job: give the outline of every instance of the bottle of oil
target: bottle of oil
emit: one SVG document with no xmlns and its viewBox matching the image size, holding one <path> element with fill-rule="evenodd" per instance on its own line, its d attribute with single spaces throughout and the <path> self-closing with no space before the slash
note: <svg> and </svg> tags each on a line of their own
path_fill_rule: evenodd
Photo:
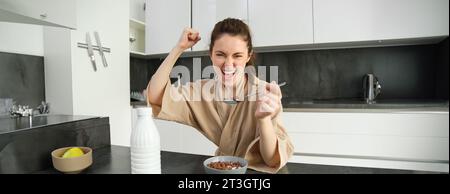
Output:
<svg viewBox="0 0 450 194">
<path fill-rule="evenodd" d="M 151 108 L 147 107 L 143 107 L 141 108 L 137 108 L 137 119 L 136 124 L 132 130 L 131 135 L 130 141 L 131 161 L 131 174 L 161 174 L 160 146 L 160 137 L 157 129 L 153 121 Z"/>
</svg>

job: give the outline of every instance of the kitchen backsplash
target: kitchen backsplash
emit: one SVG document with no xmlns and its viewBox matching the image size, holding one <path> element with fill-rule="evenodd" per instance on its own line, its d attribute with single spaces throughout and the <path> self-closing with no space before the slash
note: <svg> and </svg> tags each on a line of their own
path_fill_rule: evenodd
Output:
<svg viewBox="0 0 450 194">
<path fill-rule="evenodd" d="M 159 65 L 149 64 L 150 65 L 146 65 L 152 61 L 144 59 L 132 57 L 130 59 L 130 90 L 133 91 L 141 91 L 147 87 L 148 80 L 150 80 L 152 75 L 155 73 Z"/>
<path fill-rule="evenodd" d="M 448 99 L 448 68 L 449 64 L 448 55 L 448 38 L 440 43 L 431 45 L 421 45 L 386 47 L 339 49 L 281 52 L 263 53 L 258 53 L 256 62 L 257 66 L 278 66 L 280 82 L 286 81 L 287 85 L 282 88 L 283 98 L 289 100 L 348 98 L 357 98 L 362 97 L 362 78 L 367 73 L 372 73 L 379 78 L 382 88 L 382 92 L 378 98 L 383 99 Z M 162 63 L 163 59 L 139 59 L 131 57 L 130 67 L 131 89 L 136 92 L 144 89 L 159 65 Z M 192 57 L 178 59 L 176 65 L 185 66 L 192 71 Z M 212 63 L 206 55 L 202 60 L 202 69 Z"/>
<path fill-rule="evenodd" d="M 40 105 L 41 101 L 45 101 L 45 88 L 44 65 L 44 57 L 0 52 L 0 99 L 13 99 L 17 104 L 24 105 L 28 105 L 33 108 L 35 108 Z"/>
<path fill-rule="evenodd" d="M 436 77 L 436 97 L 438 98 L 445 99 L 449 100 L 449 38 L 448 38 L 440 44 L 438 46 L 437 60 Z"/>
</svg>

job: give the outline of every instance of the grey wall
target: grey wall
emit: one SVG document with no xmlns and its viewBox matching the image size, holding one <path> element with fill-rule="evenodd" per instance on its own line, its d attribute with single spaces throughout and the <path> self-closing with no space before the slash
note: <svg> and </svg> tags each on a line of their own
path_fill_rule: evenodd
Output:
<svg viewBox="0 0 450 194">
<path fill-rule="evenodd" d="M 382 86 L 382 93 L 379 98 L 397 99 L 398 98 L 435 98 L 436 49 L 436 46 L 430 46 L 392 47 L 327 50 L 308 51 L 277 53 L 267 53 L 260 55 L 257 64 L 266 66 L 275 65 L 279 67 L 280 79 L 287 81 L 288 85 L 283 89 L 285 98 L 317 99 L 340 98 L 355 98 L 363 96 L 362 89 L 362 78 L 367 73 L 372 73 L 377 76 Z"/>
<path fill-rule="evenodd" d="M 260 66 L 279 66 L 279 80 L 288 82 L 287 86 L 282 88 L 283 98 L 287 100 L 346 98 L 362 98 L 362 77 L 367 73 L 373 73 L 378 77 L 382 86 L 382 93 L 378 98 L 383 99 L 448 99 L 448 38 L 439 44 L 389 47 L 360 48 L 302 51 L 284 52 L 262 53 L 257 54 L 256 64 Z M 132 79 L 131 88 L 141 89 L 145 88 L 148 81 L 164 59 L 152 59 L 150 60 L 140 60 L 140 64 L 131 64 Z M 180 58 L 176 64 L 185 66 L 192 70 L 192 58 Z M 209 57 L 202 57 L 202 68 L 212 64 Z"/>
<path fill-rule="evenodd" d="M 34 108 L 40 104 L 40 102 L 45 100 L 45 88 L 44 65 L 44 58 L 41 56 L 36 56 L 16 54 L 0 52 L 0 98 L 13 98 L 16 104 L 28 105 Z"/>
</svg>

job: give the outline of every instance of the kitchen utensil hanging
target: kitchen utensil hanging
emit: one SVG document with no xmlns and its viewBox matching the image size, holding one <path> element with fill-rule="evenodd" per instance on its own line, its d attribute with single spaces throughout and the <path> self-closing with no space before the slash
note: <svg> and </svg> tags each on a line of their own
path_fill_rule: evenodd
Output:
<svg viewBox="0 0 450 194">
<path fill-rule="evenodd" d="M 94 71 L 97 71 L 96 62 L 95 63 L 95 58 L 92 46 L 91 37 L 90 39 L 90 34 L 88 33 L 86 33 L 86 41 L 88 48 L 87 47 L 89 57 L 94 69 Z M 100 47 L 99 48 L 101 51 Z"/>
<path fill-rule="evenodd" d="M 97 46 L 92 45 L 92 43 L 89 32 L 87 33 L 86 34 L 86 43 L 79 43 L 76 45 L 80 48 L 82 48 L 87 49 L 88 53 L 88 55 L 95 71 L 97 71 L 97 68 L 95 60 L 94 51 L 99 51 L 100 55 L 102 58 L 102 62 L 104 67 L 108 67 L 107 60 L 106 62 L 105 52 L 110 53 L 111 51 L 111 49 L 106 47 L 103 47 L 101 42 L 100 37 L 97 31 L 95 31 L 94 34 L 94 36 L 96 40 Z"/>
<path fill-rule="evenodd" d="M 100 38 L 99 34 L 96 30 L 94 33 L 94 35 L 96 39 L 97 44 L 99 48 L 99 52 L 101 57 L 102 57 L 102 61 L 105 68 L 106 67 L 108 66 L 104 53 Z"/>
</svg>

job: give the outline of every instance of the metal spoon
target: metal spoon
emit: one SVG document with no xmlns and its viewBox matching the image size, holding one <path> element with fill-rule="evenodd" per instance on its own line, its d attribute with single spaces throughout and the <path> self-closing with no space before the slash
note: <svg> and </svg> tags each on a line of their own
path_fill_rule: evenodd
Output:
<svg viewBox="0 0 450 194">
<path fill-rule="evenodd" d="M 237 102 L 235 99 L 224 99 L 223 102 L 230 105 L 234 105 L 238 103 Z M 245 98 L 247 98 L 251 96 L 259 94 L 260 93 L 253 93 L 255 94 L 250 94 L 244 97 Z M 280 87 L 284 86 L 285 84 L 286 86 L 286 82 L 284 82 L 280 84 L 277 85 Z"/>
</svg>

